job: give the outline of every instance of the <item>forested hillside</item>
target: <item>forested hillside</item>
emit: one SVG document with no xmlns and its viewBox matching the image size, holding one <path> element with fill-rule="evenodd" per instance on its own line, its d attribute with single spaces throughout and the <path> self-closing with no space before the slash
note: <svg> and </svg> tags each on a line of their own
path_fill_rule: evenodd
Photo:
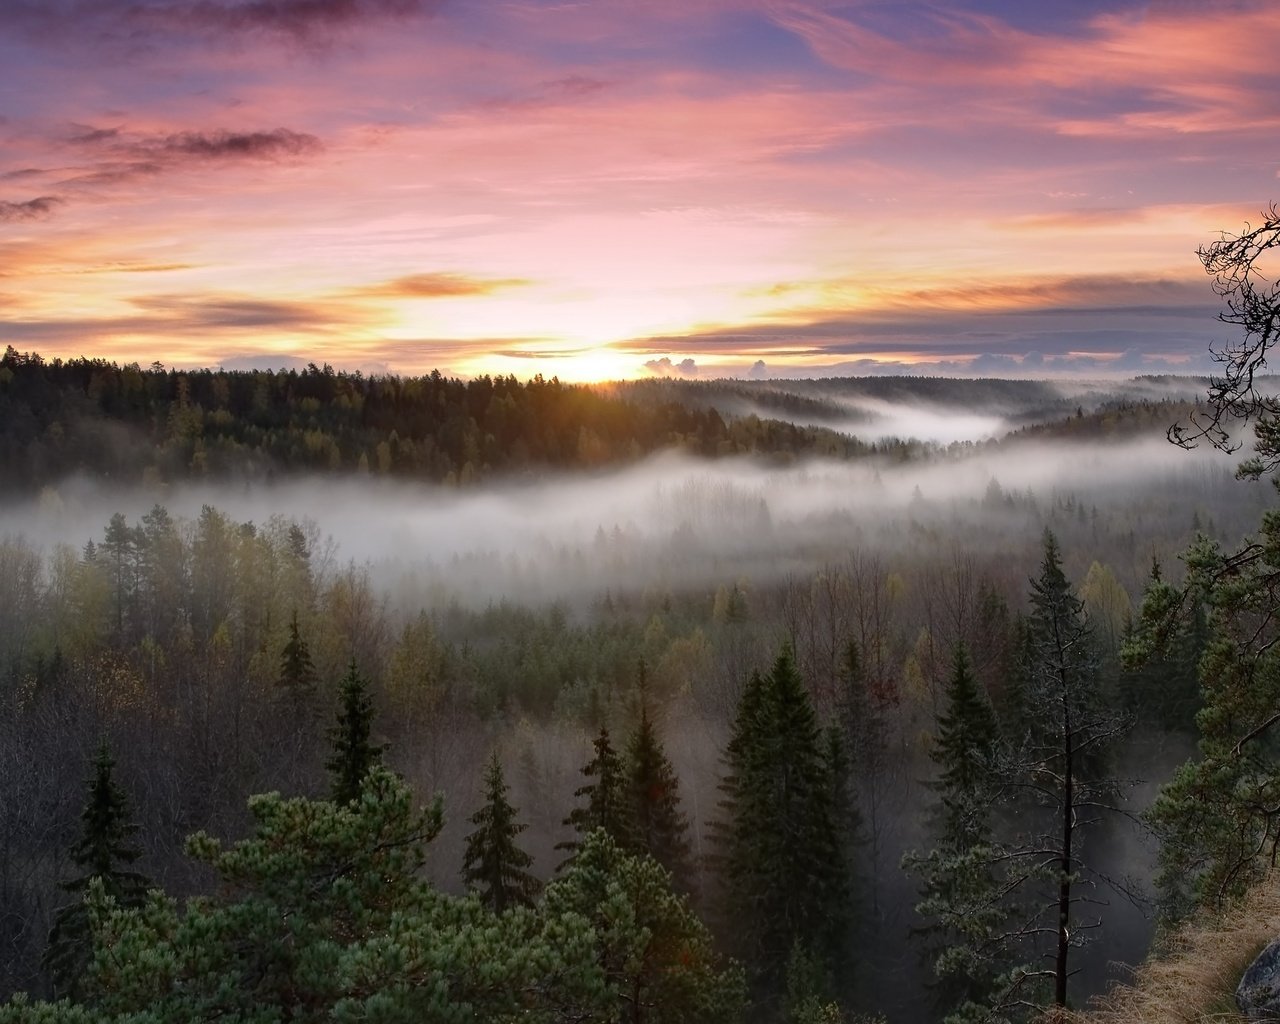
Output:
<svg viewBox="0 0 1280 1024">
<path fill-rule="evenodd" d="M 357 471 L 452 483 L 557 468 L 588 468 L 631 460 L 674 445 L 707 456 L 744 453 L 863 454 L 872 447 L 832 431 L 779 421 L 726 421 L 713 408 L 699 409 L 676 401 L 630 402 L 593 389 L 535 377 L 527 382 L 484 376 L 465 381 L 434 374 L 420 378 L 366 377 L 313 366 L 304 371 L 176 371 L 86 359 L 50 361 L 9 348 L 0 362 L 0 479 L 10 492 L 80 473 L 124 483 L 206 477 L 262 480 L 278 473 Z"/>
<path fill-rule="evenodd" d="M 904 410 L 981 408 L 1005 418 L 983 436 L 990 440 L 1020 426 L 1102 416 L 1111 424 L 1167 424 L 1184 412 L 1195 383 L 1141 381 L 1067 391 L 1042 382 L 899 378 L 786 382 L 705 382 L 655 380 L 591 387 L 550 380 L 483 376 L 465 381 L 432 374 L 419 378 L 367 377 L 312 365 L 303 371 L 183 371 L 90 359 L 50 360 L 9 347 L 0 361 L 0 488 L 12 494 L 75 474 L 126 484 L 199 479 L 258 481 L 304 473 L 360 473 L 456 484 L 491 478 L 529 477 L 550 469 L 589 469 L 628 463 L 672 447 L 707 458 L 750 454 L 784 458 L 889 456 L 906 459 L 944 447 L 906 428 L 886 435 L 860 401 L 901 404 Z"/>
</svg>

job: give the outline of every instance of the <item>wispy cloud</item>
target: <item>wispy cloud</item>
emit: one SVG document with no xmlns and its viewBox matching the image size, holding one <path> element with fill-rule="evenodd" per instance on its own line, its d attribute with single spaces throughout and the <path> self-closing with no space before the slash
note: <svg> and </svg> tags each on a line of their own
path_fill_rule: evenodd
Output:
<svg viewBox="0 0 1280 1024">
<path fill-rule="evenodd" d="M 210 0 L 196 2 L 163 4 L 144 10 L 133 9 L 136 18 L 179 30 L 194 28 L 221 33 L 277 33 L 303 39 L 312 39 L 318 34 L 385 19 L 399 19 L 436 12 L 443 0 L 249 0 L 245 2 L 217 2 Z"/>
<path fill-rule="evenodd" d="M 150 330 L 169 327 L 208 331 L 239 331 L 268 329 L 295 332 L 327 332 L 377 321 L 378 315 L 368 309 L 330 299 L 300 300 L 268 300 L 247 296 L 207 294 L 168 294 L 133 297 L 129 302 L 153 321 Z"/>
<path fill-rule="evenodd" d="M 273 160 L 285 157 L 294 157 L 318 152 L 322 147 L 319 139 L 312 135 L 278 128 L 270 131 L 236 132 L 224 131 L 203 132 L 189 131 L 138 142 L 136 148 L 138 152 L 182 159 L 204 160 L 246 159 L 251 160 Z"/>
<path fill-rule="evenodd" d="M 283 128 L 247 131 L 212 130 L 163 133 L 129 132 L 120 128 L 83 130 L 67 140 L 74 146 L 92 149 L 104 148 L 114 154 L 131 157 L 141 162 L 129 166 L 148 167 L 192 161 L 253 160 L 273 160 L 315 154 L 324 147 L 316 136 Z"/>
<path fill-rule="evenodd" d="M 162 39 L 186 38 L 211 41 L 262 38 L 276 38 L 312 46 L 325 45 L 342 34 L 380 23 L 435 15 L 444 0 L 185 0 L 181 2 L 148 0 L 11 0 L 4 6 L 7 26 L 45 43 L 59 43 L 75 39 L 139 46 Z"/>
<path fill-rule="evenodd" d="M 77 126 L 74 133 L 65 139 L 67 146 L 86 161 L 32 172 L 52 181 L 56 187 L 75 190 L 111 188 L 181 170 L 251 163 L 276 163 L 299 160 L 319 154 L 324 148 L 319 137 L 285 128 L 239 131 L 220 129 L 151 132 L 132 130 L 123 127 L 101 128 Z"/>
<path fill-rule="evenodd" d="M 525 286 L 531 282 L 524 279 L 489 279 L 454 273 L 437 272 L 410 275 L 352 290 L 354 294 L 375 297 L 413 299 L 429 299 L 483 296 L 507 289 Z"/>
<path fill-rule="evenodd" d="M 612 346 L 619 351 L 655 356 L 643 363 L 646 372 L 670 375 L 684 362 L 707 359 L 716 365 L 764 359 L 819 369 L 848 356 L 907 364 L 951 355 L 965 364 L 982 356 L 978 369 L 1002 359 L 1044 358 L 1090 360 L 1106 366 L 1128 353 L 1128 363 L 1135 363 L 1137 353 L 1178 361 L 1203 353 L 1216 308 L 1208 287 L 1198 280 L 1140 279 L 1121 281 L 1099 275 L 1045 280 L 1010 280 L 880 293 L 861 307 L 813 306 L 780 313 L 759 324 L 627 340 Z"/>
<path fill-rule="evenodd" d="M 58 196 L 42 196 L 22 201 L 0 201 L 0 222 L 36 221 L 50 217 L 66 201 Z"/>
</svg>

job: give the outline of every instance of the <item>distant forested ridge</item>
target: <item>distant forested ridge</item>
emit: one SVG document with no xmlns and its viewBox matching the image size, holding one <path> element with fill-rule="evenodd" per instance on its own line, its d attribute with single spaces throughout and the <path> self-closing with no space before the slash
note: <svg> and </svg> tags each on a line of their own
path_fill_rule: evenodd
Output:
<svg viewBox="0 0 1280 1024">
<path fill-rule="evenodd" d="M 919 377 L 843 378 L 810 381 L 652 380 L 591 386 L 544 379 L 482 376 L 466 381 L 433 373 L 421 377 L 367 376 L 312 364 L 304 370 L 177 370 L 92 359 L 50 360 L 9 347 L 0 361 L 0 488 L 21 492 L 77 473 L 123 485 L 200 478 L 257 480 L 305 472 L 362 473 L 462 485 L 484 478 L 617 465 L 672 448 L 703 457 L 746 455 L 852 458 L 881 454 L 900 460 L 932 453 L 940 444 L 861 430 L 875 417 L 868 409 L 895 407 L 990 413 L 1004 417 L 1010 429 L 1031 428 L 1040 436 L 1092 437 L 1137 429 L 1161 429 L 1184 412 L 1180 400 L 1197 382 L 1142 378 L 1111 392 L 1075 392 L 1041 381 L 940 379 Z"/>
<path fill-rule="evenodd" d="M 494 474 L 551 468 L 586 468 L 628 461 L 671 446 L 706 456 L 754 453 L 816 453 L 843 457 L 874 451 L 874 447 L 828 429 L 749 417 L 727 420 L 713 408 L 701 409 L 673 400 L 631 402 L 627 393 L 567 384 L 555 379 L 480 376 L 467 382 L 433 373 L 420 377 L 367 377 L 313 365 L 302 371 L 167 370 L 160 366 L 119 365 L 100 359 L 47 360 L 9 348 L 0 362 L 0 480 L 13 491 L 79 472 L 124 484 L 204 476 L 261 479 L 275 474 L 308 471 L 359 471 L 454 483 Z"/>
</svg>

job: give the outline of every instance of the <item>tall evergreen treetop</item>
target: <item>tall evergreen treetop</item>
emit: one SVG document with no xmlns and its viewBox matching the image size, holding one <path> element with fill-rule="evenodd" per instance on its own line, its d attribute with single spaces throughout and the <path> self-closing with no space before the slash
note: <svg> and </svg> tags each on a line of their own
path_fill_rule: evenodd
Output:
<svg viewBox="0 0 1280 1024">
<path fill-rule="evenodd" d="M 947 1022 L 965 1020 L 965 1014 L 985 1015 L 1003 987 L 1011 953 L 1000 937 L 1008 931 L 1008 909 L 1001 904 L 1002 880 L 996 876 L 1001 853 L 995 846 L 990 813 L 996 789 L 999 737 L 994 713 L 976 682 L 963 644 L 955 650 L 953 671 L 946 690 L 946 707 L 937 724 L 937 735 L 931 756 L 939 771 L 934 786 L 939 795 L 934 849 L 924 856 L 913 852 L 903 858 L 904 869 L 921 877 L 920 900 L 915 909 L 928 923 L 919 930 L 937 979 L 935 995 L 941 1008 L 954 1010 Z"/>
<path fill-rule="evenodd" d="M 1082 603 L 1063 571 L 1056 538 L 1046 530 L 1040 575 L 1031 580 L 1026 704 L 1028 731 L 1021 748 L 1013 752 L 1009 777 L 1035 798 L 1038 808 L 1028 809 L 1034 829 L 1017 854 L 1022 863 L 1034 864 L 1057 880 L 1057 899 L 1047 898 L 1039 910 L 1041 928 L 1027 930 L 1024 937 L 1029 944 L 1048 927 L 1057 932 L 1057 946 L 1052 970 L 1054 1003 L 1067 1006 L 1072 950 L 1084 942 L 1089 932 L 1072 925 L 1072 906 L 1090 897 L 1080 895 L 1080 882 L 1111 884 L 1107 876 L 1092 872 L 1083 842 L 1100 823 L 1122 786 L 1105 768 L 1111 749 L 1132 725 L 1124 715 L 1102 699 L 1097 662 L 1090 625 Z"/>
<path fill-rule="evenodd" d="M 728 914 L 758 986 L 766 996 L 778 996 L 784 983 L 786 962 L 797 940 L 802 941 L 830 968 L 841 969 L 851 914 L 848 861 L 831 772 L 842 756 L 832 757 L 789 649 L 784 649 L 767 677 L 754 676 L 744 690 L 728 751 L 724 808 L 732 815 L 717 835 L 724 848 L 721 868 Z"/>
<path fill-rule="evenodd" d="M 577 839 L 558 845 L 560 849 L 575 850 L 589 833 L 598 828 L 604 829 L 619 846 L 630 850 L 634 845 L 634 829 L 628 800 L 626 777 L 622 760 L 612 745 L 607 727 L 602 726 L 593 744 L 594 756 L 582 769 L 582 774 L 593 781 L 578 788 L 574 794 L 578 799 L 586 798 L 586 803 L 574 809 L 563 823 L 575 829 Z"/>
<path fill-rule="evenodd" d="M 468 887 L 478 890 L 482 902 L 497 914 L 517 905 L 530 906 L 540 886 L 538 880 L 526 870 L 532 865 L 532 858 L 517 845 L 516 837 L 528 827 L 515 820 L 515 810 L 508 800 L 501 761 L 495 750 L 485 772 L 486 802 L 469 820 L 477 828 L 467 836 L 463 875 Z"/>
<path fill-rule="evenodd" d="M 372 743 L 371 734 L 374 711 L 367 684 L 359 672 L 353 657 L 346 677 L 341 684 L 339 709 L 336 723 L 328 730 L 334 754 L 324 765 L 331 775 L 331 796 L 334 802 L 344 804 L 359 799 L 363 780 L 372 767 L 381 763 L 381 756 L 385 747 Z"/>
<path fill-rule="evenodd" d="M 114 762 L 104 742 L 95 758 L 85 806 L 81 815 L 82 829 L 80 837 L 71 848 L 71 859 L 81 873 L 60 886 L 75 899 L 56 913 L 43 963 L 51 973 L 56 991 L 62 994 L 74 993 L 91 958 L 92 942 L 84 899 L 94 878 L 100 879 L 104 893 L 114 898 L 119 906 L 132 907 L 140 905 L 150 883 L 146 876 L 126 868 L 140 857 L 140 851 L 130 843 L 139 827 L 131 821 L 127 798 L 113 778 Z"/>
<path fill-rule="evenodd" d="M 289 630 L 289 638 L 281 652 L 279 683 L 282 690 L 296 702 L 301 702 L 313 696 L 318 681 L 307 643 L 302 639 L 299 628 L 297 609 L 292 614 Z"/>
<path fill-rule="evenodd" d="M 946 691 L 946 709 L 937 724 L 937 738 L 930 756 L 939 770 L 937 782 L 943 819 L 940 839 L 954 851 L 960 851 L 988 839 L 994 764 L 999 740 L 998 727 L 993 709 L 978 685 L 970 664 L 966 648 L 960 643 L 955 650 L 953 672 Z"/>
<path fill-rule="evenodd" d="M 1030 580 L 1032 612 L 1029 619 L 1034 664 L 1039 670 L 1040 682 L 1048 678 L 1050 687 L 1073 690 L 1080 695 L 1093 686 L 1093 656 L 1090 632 L 1083 604 L 1063 571 L 1060 550 L 1055 536 L 1046 529 L 1043 540 L 1044 552 L 1039 576 Z"/>
<path fill-rule="evenodd" d="M 632 824 L 637 849 L 650 855 L 672 874 L 677 888 L 688 890 L 693 882 L 688 839 L 688 819 L 680 807 L 679 782 L 673 767 L 666 755 L 646 706 L 642 704 L 639 723 L 629 742 L 627 751 L 628 791 Z"/>
<path fill-rule="evenodd" d="M 139 827 L 129 820 L 128 799 L 114 779 L 114 761 L 105 742 L 99 749 L 93 764 L 93 776 L 89 783 L 88 799 L 81 815 L 83 830 L 80 838 L 71 850 L 73 862 L 84 871 L 84 878 L 103 877 L 108 894 L 123 893 L 132 881 L 144 880 L 144 876 L 132 872 L 119 870 L 119 865 L 132 863 L 140 857 L 140 851 L 129 843 Z M 66 886 L 70 892 L 79 883 L 72 881 Z"/>
</svg>

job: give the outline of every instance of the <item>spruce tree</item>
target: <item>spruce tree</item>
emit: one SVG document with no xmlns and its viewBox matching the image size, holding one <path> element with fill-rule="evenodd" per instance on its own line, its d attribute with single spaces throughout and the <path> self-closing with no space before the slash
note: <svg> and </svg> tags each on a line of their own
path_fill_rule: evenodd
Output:
<svg viewBox="0 0 1280 1024">
<path fill-rule="evenodd" d="M 57 911 L 42 964 L 50 973 L 56 994 L 77 996 L 92 954 L 92 939 L 85 899 L 92 879 L 100 879 L 104 893 L 114 898 L 120 907 L 139 906 L 150 884 L 146 876 L 126 868 L 140 857 L 140 851 L 129 842 L 139 829 L 131 820 L 127 798 L 113 778 L 114 762 L 105 743 L 99 748 L 88 784 L 87 800 L 81 815 L 82 829 L 80 837 L 71 849 L 71 859 L 81 873 L 60 886 L 74 897 L 73 901 Z"/>
<path fill-rule="evenodd" d="M 1025 929 L 1023 939 L 1032 946 L 1037 934 L 1048 932 L 1057 937 L 1052 958 L 1053 1001 L 1059 1006 L 1067 1006 L 1072 949 L 1084 943 L 1089 931 L 1073 927 L 1072 912 L 1084 898 L 1096 902 L 1089 885 L 1111 885 L 1109 878 L 1092 870 L 1083 842 L 1099 824 L 1119 793 L 1120 783 L 1108 773 L 1107 764 L 1111 746 L 1129 730 L 1128 719 L 1102 699 L 1091 629 L 1081 601 L 1064 572 L 1056 538 L 1046 530 L 1040 575 L 1031 581 L 1031 613 L 1028 619 L 1027 725 L 1024 740 L 1011 759 L 1009 780 L 1033 796 L 1036 806 L 1027 810 L 1032 825 L 1018 849 L 1005 851 L 1006 864 L 1038 865 L 1024 874 L 1029 880 L 1039 873 L 1043 887 L 1035 924 Z"/>
<path fill-rule="evenodd" d="M 468 819 L 477 828 L 467 836 L 463 875 L 468 888 L 478 891 L 482 903 L 498 914 L 513 906 L 531 906 L 540 883 L 527 870 L 532 864 L 532 858 L 517 845 L 517 838 L 528 826 L 515 820 L 516 811 L 507 798 L 508 787 L 505 782 L 501 762 L 495 750 L 485 772 L 486 803 Z"/>
<path fill-rule="evenodd" d="M 672 874 L 677 890 L 690 891 L 694 882 L 687 836 L 688 820 L 680 807 L 679 782 L 672 765 L 664 751 L 646 706 L 642 703 L 639 723 L 628 744 L 627 757 L 627 780 L 631 822 L 636 849 L 647 853 Z"/>
<path fill-rule="evenodd" d="M 719 903 L 726 908 L 732 901 L 732 894 L 728 887 L 733 870 L 730 863 L 736 858 L 736 837 L 743 819 L 754 810 L 743 798 L 741 790 L 748 752 L 755 748 L 765 696 L 765 678 L 757 671 L 753 671 L 739 697 L 730 737 L 722 757 L 723 773 L 717 786 L 720 796 L 717 802 L 717 815 L 709 824 L 710 847 L 704 856 L 703 865 L 722 886 Z M 720 922 L 727 933 L 730 929 L 730 921 Z"/>
<path fill-rule="evenodd" d="M 832 974 L 845 974 L 844 957 L 851 917 L 848 852 L 840 826 L 827 750 L 809 697 L 789 649 L 782 651 L 768 677 L 753 679 L 744 692 L 727 756 L 729 776 L 725 806 L 734 815 L 722 830 L 725 909 L 761 995 L 767 1000 L 781 995 L 787 960 L 797 940 L 803 942 Z"/>
<path fill-rule="evenodd" d="M 280 689 L 296 704 L 301 705 L 314 695 L 317 678 L 307 643 L 301 637 L 298 622 L 298 614 L 296 608 L 292 614 L 289 630 L 289 638 L 281 652 L 279 680 Z"/>
<path fill-rule="evenodd" d="M 634 828 L 628 800 L 626 777 L 622 760 L 612 745 L 607 727 L 603 726 L 593 744 L 594 756 L 581 770 L 584 776 L 593 780 L 575 790 L 574 797 L 587 801 L 573 810 L 563 823 L 575 829 L 576 839 L 557 845 L 557 849 L 576 851 L 585 837 L 597 828 L 603 829 L 622 849 L 633 849 L 635 844 Z"/>
<path fill-rule="evenodd" d="M 941 841 L 950 850 L 961 850 L 989 838 L 996 755 L 999 741 L 998 726 L 991 706 L 974 677 L 965 645 L 958 644 L 955 651 L 953 672 L 946 693 L 947 708 L 938 722 L 937 738 L 931 756 L 938 769 L 937 787 L 942 815 Z"/>
<path fill-rule="evenodd" d="M 928 923 L 921 931 L 937 977 L 939 1005 L 962 1012 L 989 1004 L 997 991 L 1008 960 L 999 938 L 1007 913 L 1001 904 L 992 825 L 992 807 L 998 788 L 999 736 L 994 712 L 973 675 L 965 647 L 958 644 L 931 757 L 937 767 L 936 845 L 927 855 L 907 854 L 902 866 L 921 878 L 920 900 L 915 909 Z"/>
<path fill-rule="evenodd" d="M 334 753 L 325 765 L 331 776 L 331 798 L 335 803 L 344 804 L 359 799 L 363 779 L 374 766 L 380 764 L 384 747 L 373 743 L 371 737 L 373 714 L 373 704 L 365 681 L 360 674 L 353 657 L 346 677 L 341 684 L 339 709 L 336 724 L 328 730 Z"/>
</svg>

